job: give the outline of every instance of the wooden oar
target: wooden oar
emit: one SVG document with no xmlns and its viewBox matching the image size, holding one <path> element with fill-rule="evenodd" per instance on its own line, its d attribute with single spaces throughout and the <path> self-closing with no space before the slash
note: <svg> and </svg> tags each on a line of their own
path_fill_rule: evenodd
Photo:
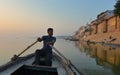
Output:
<svg viewBox="0 0 120 75">
<path fill-rule="evenodd" d="M 30 48 L 38 42 L 39 41 L 36 41 L 33 43 L 25 49 L 20 53 L 17 55 L 19 57 L 21 55 Z"/>
<path fill-rule="evenodd" d="M 25 49 L 17 55 L 14 55 L 13 58 L 11 58 L 12 61 L 15 60 L 26 51 L 38 42 L 39 41 L 36 41 L 30 45 Z"/>
<path fill-rule="evenodd" d="M 62 53 L 57 50 L 54 46 L 50 45 L 51 48 L 55 50 L 59 55 L 60 53 L 60 57 L 61 55 L 67 62 L 68 60 Z"/>
<path fill-rule="evenodd" d="M 64 58 L 66 62 L 67 62 L 75 68 L 77 72 L 81 75 L 83 75 L 83 73 L 79 71 L 73 63 L 65 57 L 62 53 L 57 50 L 54 46 L 50 45 L 51 48 L 55 50 L 58 54 Z"/>
</svg>

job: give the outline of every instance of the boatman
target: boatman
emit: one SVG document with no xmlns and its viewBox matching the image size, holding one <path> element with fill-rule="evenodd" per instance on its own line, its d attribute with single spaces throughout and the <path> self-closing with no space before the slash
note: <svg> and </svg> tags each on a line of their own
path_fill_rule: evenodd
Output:
<svg viewBox="0 0 120 75">
<path fill-rule="evenodd" d="M 46 56 L 45 57 L 45 65 L 47 66 L 51 66 L 52 64 L 52 48 L 48 45 L 52 45 L 53 46 L 56 41 L 56 39 L 57 38 L 53 37 L 53 28 L 48 28 L 47 31 L 48 35 L 45 35 L 40 38 L 36 39 L 40 42 L 44 41 L 43 42 L 43 48 L 40 50 L 36 50 L 35 55 L 35 59 L 34 63 L 35 65 L 39 65 L 40 63 L 41 54 L 42 55 Z"/>
</svg>

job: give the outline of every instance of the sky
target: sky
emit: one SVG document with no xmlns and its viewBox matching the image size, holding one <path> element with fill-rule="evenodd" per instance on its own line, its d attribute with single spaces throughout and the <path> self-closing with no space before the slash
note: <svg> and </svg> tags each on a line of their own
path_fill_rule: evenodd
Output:
<svg viewBox="0 0 120 75">
<path fill-rule="evenodd" d="M 116 0 L 0 0 L 0 37 L 5 36 L 10 36 L 14 37 L 25 36 L 23 37 L 33 36 L 31 37 L 46 35 L 47 33 L 46 31 L 48 27 L 54 28 L 54 34 L 55 36 L 64 35 L 72 35 L 76 32 L 75 31 L 79 29 L 79 27 L 83 26 L 87 23 L 89 23 L 93 20 L 96 19 L 97 15 L 107 10 L 113 10 L 116 2 Z"/>
</svg>

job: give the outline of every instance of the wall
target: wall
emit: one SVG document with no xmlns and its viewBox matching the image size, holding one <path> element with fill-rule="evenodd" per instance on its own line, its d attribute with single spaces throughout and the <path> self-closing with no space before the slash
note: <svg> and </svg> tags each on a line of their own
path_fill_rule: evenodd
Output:
<svg viewBox="0 0 120 75">
<path fill-rule="evenodd" d="M 90 32 L 86 32 L 84 33 L 88 36 L 87 37 L 83 39 L 86 41 L 89 41 L 87 40 L 98 42 L 103 42 L 106 38 L 107 41 L 111 40 L 109 38 L 111 35 L 114 39 L 115 38 L 117 39 L 113 42 L 110 43 L 113 44 L 120 44 L 120 19 L 118 16 L 116 19 L 116 16 L 112 16 L 112 17 L 107 18 L 109 19 L 104 20 L 97 25 L 96 23 L 96 26 L 94 25 L 91 27 L 95 29 L 92 31 L 92 35 L 88 35 L 90 34 Z M 93 33 L 98 32 L 95 34 Z"/>
<path fill-rule="evenodd" d="M 114 17 L 116 16 L 112 17 L 110 19 L 109 18 L 107 23 L 108 27 L 108 32 L 112 32 L 116 30 L 117 29 L 116 26 L 116 17 Z"/>
</svg>

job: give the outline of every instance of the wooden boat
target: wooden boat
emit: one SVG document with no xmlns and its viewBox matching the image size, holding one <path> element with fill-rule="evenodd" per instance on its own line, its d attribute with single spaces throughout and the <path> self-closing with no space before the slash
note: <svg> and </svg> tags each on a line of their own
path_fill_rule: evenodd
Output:
<svg viewBox="0 0 120 75">
<path fill-rule="evenodd" d="M 34 54 L 30 54 L 24 57 L 18 57 L 16 60 L 12 61 L 12 60 L 4 65 L 0 66 L 0 75 L 83 75 L 70 61 L 59 52 L 53 52 L 52 66 L 50 66 L 52 67 L 48 66 L 32 65 L 34 58 Z"/>
</svg>

